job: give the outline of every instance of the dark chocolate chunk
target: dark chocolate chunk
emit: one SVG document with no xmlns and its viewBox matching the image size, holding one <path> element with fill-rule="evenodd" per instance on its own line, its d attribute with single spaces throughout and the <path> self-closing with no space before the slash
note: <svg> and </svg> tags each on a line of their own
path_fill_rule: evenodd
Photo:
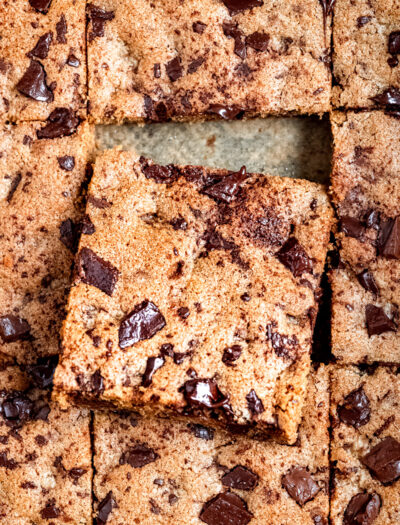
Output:
<svg viewBox="0 0 400 525">
<path fill-rule="evenodd" d="M 1 452 L 0 455 L 0 466 L 1 468 L 5 468 L 9 470 L 13 470 L 17 468 L 18 464 L 15 460 L 11 458 L 9 459 L 6 452 Z"/>
<path fill-rule="evenodd" d="M 242 115 L 243 110 L 237 106 L 230 106 L 218 104 L 211 104 L 208 109 L 207 113 L 215 114 L 225 120 L 232 120 Z"/>
<path fill-rule="evenodd" d="M 154 78 L 160 78 L 161 76 L 161 68 L 159 63 L 155 63 L 153 67 L 153 70 Z M 147 96 L 150 100 L 151 102 L 151 98 Z M 145 101 L 145 106 L 146 104 L 146 99 Z"/>
<path fill-rule="evenodd" d="M 165 360 L 163 356 L 160 356 L 156 357 L 149 357 L 147 360 L 146 368 L 143 377 L 142 383 L 144 387 L 148 387 L 152 382 L 152 378 L 153 374 L 165 364 Z"/>
<path fill-rule="evenodd" d="M 146 300 L 134 307 L 134 309 L 121 321 L 119 332 L 119 345 L 121 349 L 131 346 L 139 341 L 149 339 L 151 338 L 166 325 L 165 318 L 155 304 L 150 301 Z"/>
<path fill-rule="evenodd" d="M 185 219 L 181 217 L 177 217 L 177 218 L 172 219 L 170 223 L 172 226 L 174 230 L 186 230 L 188 226 L 188 225 Z"/>
<path fill-rule="evenodd" d="M 372 273 L 367 270 L 364 270 L 356 276 L 359 282 L 365 290 L 377 295 L 379 294 L 379 290 Z"/>
<path fill-rule="evenodd" d="M 65 155 L 67 156 L 57 157 L 58 163 L 61 168 L 62 169 L 66 171 L 71 171 L 74 169 L 75 165 L 75 159 L 73 156 Z"/>
<path fill-rule="evenodd" d="M 104 33 L 105 23 L 114 19 L 115 16 L 113 11 L 106 11 L 101 8 L 89 3 L 88 6 L 88 16 L 92 24 L 92 30 L 89 34 L 89 42 L 91 42 L 94 38 L 99 37 L 103 37 Z"/>
<path fill-rule="evenodd" d="M 244 35 L 242 31 L 238 27 L 238 23 L 227 22 L 223 22 L 222 26 L 225 36 L 229 37 L 234 39 L 234 53 L 242 59 L 245 60 L 247 52 L 246 51 L 246 47 L 244 39 Z"/>
<path fill-rule="evenodd" d="M 66 64 L 70 66 L 71 67 L 75 67 L 73 68 L 79 67 L 80 63 L 80 61 L 74 54 L 70 54 L 67 59 Z"/>
<path fill-rule="evenodd" d="M 381 500 L 379 495 L 375 493 L 370 494 L 365 492 L 363 492 L 352 497 L 344 513 L 343 525 L 372 525 L 372 524 L 378 516 L 381 508 Z"/>
<path fill-rule="evenodd" d="M 111 207 L 112 203 L 107 200 L 107 199 L 103 197 L 99 198 L 89 194 L 88 199 L 88 203 L 89 203 L 93 206 L 99 209 L 106 209 Z"/>
<path fill-rule="evenodd" d="M 192 26 L 193 31 L 199 34 L 203 34 L 204 31 L 207 26 L 203 23 L 199 21 L 198 22 L 194 22 Z"/>
<path fill-rule="evenodd" d="M 208 427 L 198 424 L 189 424 L 189 427 L 195 436 L 196 437 L 200 439 L 207 440 L 212 440 L 214 437 L 214 430 Z"/>
<path fill-rule="evenodd" d="M 364 233 L 365 230 L 361 222 L 357 219 L 350 217 L 341 217 L 340 223 L 340 227 L 342 232 L 347 236 L 355 238 L 360 239 Z"/>
<path fill-rule="evenodd" d="M 223 353 L 222 360 L 225 365 L 230 366 L 234 366 L 234 362 L 241 356 L 242 350 L 241 346 L 236 344 L 229 347 L 225 348 Z"/>
<path fill-rule="evenodd" d="M 188 318 L 190 314 L 190 312 L 189 308 L 185 307 L 180 307 L 177 312 L 179 317 L 184 320 Z"/>
<path fill-rule="evenodd" d="M 83 468 L 76 467 L 71 469 L 68 472 L 69 477 L 75 481 L 76 481 L 82 477 L 87 471 L 87 470 Z"/>
<path fill-rule="evenodd" d="M 138 444 L 135 446 L 130 448 L 125 452 L 123 454 L 120 459 L 120 464 L 128 464 L 134 468 L 141 468 L 148 464 L 156 461 L 160 456 L 152 449 L 148 447 L 144 444 Z"/>
<path fill-rule="evenodd" d="M 240 490 L 249 491 L 253 490 L 257 485 L 259 479 L 258 475 L 249 469 L 241 465 L 237 465 L 222 477 L 221 481 L 223 485 L 228 487 Z"/>
<path fill-rule="evenodd" d="M 104 386 L 104 380 L 99 370 L 96 370 L 92 375 L 90 379 L 89 386 L 90 392 L 97 396 L 101 395 L 104 391 L 105 387 Z"/>
<path fill-rule="evenodd" d="M 395 31 L 390 33 L 389 38 L 388 46 L 388 50 L 390 54 L 395 55 L 400 54 L 400 31 Z"/>
<path fill-rule="evenodd" d="M 115 267 L 95 254 L 91 249 L 85 247 L 80 250 L 77 259 L 77 272 L 80 279 L 83 283 L 96 287 L 108 295 L 111 296 L 118 280 L 119 272 Z"/>
<path fill-rule="evenodd" d="M 253 415 L 259 414 L 263 412 L 264 412 L 264 407 L 262 402 L 258 397 L 253 388 L 246 396 L 247 404 L 250 411 Z"/>
<path fill-rule="evenodd" d="M 73 111 L 67 108 L 57 108 L 53 111 L 52 111 L 48 118 L 47 124 L 36 132 L 39 139 L 53 139 L 74 134 L 75 133 L 80 121 Z"/>
<path fill-rule="evenodd" d="M 396 332 L 397 330 L 396 324 L 387 315 L 381 307 L 376 306 L 372 304 L 368 304 L 365 309 L 366 317 L 366 321 L 367 329 L 369 337 L 375 335 L 379 335 L 386 332 L 391 331 Z"/>
<path fill-rule="evenodd" d="M 51 356 L 47 357 L 44 357 L 37 360 L 36 364 L 28 366 L 27 370 L 32 378 L 36 386 L 43 389 L 48 387 L 52 385 L 54 373 L 58 362 L 58 356 Z"/>
<path fill-rule="evenodd" d="M 70 219 L 66 219 L 61 223 L 60 228 L 60 239 L 63 244 L 73 253 L 75 253 L 78 243 L 79 237 L 79 233 L 77 225 Z"/>
<path fill-rule="evenodd" d="M 371 18 L 370 16 L 362 16 L 357 19 L 357 28 L 362 28 L 362 27 L 370 22 Z"/>
<path fill-rule="evenodd" d="M 246 45 L 256 50 L 256 51 L 260 51 L 262 52 L 267 50 L 270 39 L 270 35 L 265 33 L 259 32 L 258 31 L 251 34 L 246 37 Z"/>
<path fill-rule="evenodd" d="M 80 223 L 80 225 L 81 233 L 87 235 L 91 235 L 95 233 L 95 227 L 91 220 L 89 215 L 85 214 Z"/>
<path fill-rule="evenodd" d="M 396 217 L 395 219 L 390 219 L 380 224 L 380 230 L 378 238 L 378 253 L 383 256 L 390 259 L 400 259 L 400 217 Z"/>
<path fill-rule="evenodd" d="M 318 485 L 314 480 L 306 468 L 302 467 L 293 467 L 289 472 L 282 477 L 282 484 L 289 494 L 298 504 L 302 506 L 306 503 L 314 498 L 321 488 Z"/>
<path fill-rule="evenodd" d="M 33 417 L 34 406 L 32 401 L 22 393 L 16 392 L 6 397 L 2 404 L 1 409 L 1 413 L 4 418 L 14 426 L 18 427 L 23 425 L 27 421 Z"/>
<path fill-rule="evenodd" d="M 167 356 L 172 358 L 174 357 L 174 353 L 173 349 L 174 347 L 173 345 L 169 343 L 164 343 L 166 344 L 161 345 L 160 352 L 162 356 L 167 357 Z"/>
<path fill-rule="evenodd" d="M 347 425 L 358 428 L 368 423 L 370 419 L 371 410 L 370 409 L 370 402 L 364 391 L 362 385 L 361 387 L 353 391 L 346 396 L 342 405 L 339 405 L 337 410 L 340 420 Z"/>
<path fill-rule="evenodd" d="M 216 496 L 205 504 L 200 514 L 200 519 L 208 525 L 246 525 L 253 519 L 253 514 L 248 511 L 246 504 L 236 493 L 226 492 Z"/>
<path fill-rule="evenodd" d="M 209 231 L 206 231 L 202 238 L 205 242 L 205 247 L 207 251 L 216 250 L 235 250 L 238 248 L 236 244 L 223 238 L 219 233 L 213 229 Z"/>
<path fill-rule="evenodd" d="M 386 90 L 380 94 L 371 98 L 377 105 L 381 107 L 385 107 L 389 110 L 392 106 L 396 107 L 400 106 L 400 89 L 393 87 L 391 87 Z"/>
<path fill-rule="evenodd" d="M 8 314 L 0 317 L 0 337 L 4 343 L 8 343 L 15 342 L 19 340 L 23 340 L 28 338 L 30 334 L 30 325 L 26 320 L 12 314 Z"/>
<path fill-rule="evenodd" d="M 10 187 L 6 200 L 8 201 L 6 202 L 11 202 L 13 196 L 19 185 L 21 181 L 22 177 L 21 173 L 19 173 L 14 177 L 13 178 Z"/>
<path fill-rule="evenodd" d="M 16 85 L 17 90 L 22 94 L 35 100 L 43 102 L 52 102 L 54 99 L 53 93 L 46 83 L 46 73 L 42 64 L 35 60 L 31 60 L 30 64 L 22 77 Z"/>
<path fill-rule="evenodd" d="M 295 237 L 290 237 L 277 253 L 277 256 L 280 262 L 290 270 L 295 277 L 299 277 L 306 272 L 312 274 L 313 270 L 313 264 L 311 260 L 304 249 L 300 244 Z"/>
<path fill-rule="evenodd" d="M 392 56 L 388 58 L 387 62 L 390 67 L 393 68 L 397 67 L 399 63 L 397 56 Z"/>
<path fill-rule="evenodd" d="M 188 66 L 188 74 L 192 74 L 196 72 L 199 68 L 205 61 L 206 59 L 203 57 L 199 57 L 191 62 Z"/>
<path fill-rule="evenodd" d="M 273 330 L 273 323 L 266 324 L 266 334 L 267 340 L 269 340 L 277 356 L 287 359 L 294 360 L 296 359 L 298 346 L 299 342 L 296 336 L 290 337 L 284 334 L 280 334 L 280 333 Z"/>
<path fill-rule="evenodd" d="M 238 172 L 228 175 L 220 181 L 216 183 L 206 187 L 202 192 L 213 198 L 218 202 L 221 202 L 229 204 L 235 197 L 239 191 L 241 183 L 247 178 L 246 169 L 244 165 Z"/>
<path fill-rule="evenodd" d="M 56 28 L 57 40 L 58 43 L 65 44 L 67 41 L 66 36 L 68 29 L 66 19 L 64 14 L 62 14 L 59 20 L 56 24 Z"/>
<path fill-rule="evenodd" d="M 395 439 L 389 436 L 385 438 L 379 443 L 367 454 L 363 457 L 361 461 L 369 470 L 374 477 L 379 480 L 382 484 L 387 485 L 394 483 L 400 476 L 400 443 Z"/>
<path fill-rule="evenodd" d="M 56 501 L 52 500 L 51 501 L 47 503 L 45 507 L 42 509 L 40 514 L 42 518 L 47 520 L 52 519 L 58 518 L 60 516 L 61 512 L 59 508 L 55 506 L 55 502 Z"/>
<path fill-rule="evenodd" d="M 29 0 L 30 5 L 37 11 L 42 13 L 43 14 L 47 14 L 48 11 L 52 0 Z"/>
<path fill-rule="evenodd" d="M 166 64 L 166 71 L 168 76 L 172 83 L 176 81 L 183 76 L 183 69 L 181 63 L 181 61 L 179 57 L 175 57 L 170 61 Z"/>
<path fill-rule="evenodd" d="M 259 7 L 263 5 L 263 0 L 222 0 L 222 1 L 228 9 L 231 15 L 234 15 L 245 10 L 250 9 L 255 7 Z"/>
<path fill-rule="evenodd" d="M 173 182 L 177 176 L 177 172 L 173 166 L 169 165 L 165 166 L 161 166 L 156 164 L 150 164 L 152 165 L 147 164 L 143 158 L 142 169 L 144 174 L 147 179 L 153 179 L 157 183 L 164 183 Z"/>
<path fill-rule="evenodd" d="M 214 380 L 205 378 L 194 378 L 184 383 L 183 388 L 183 392 L 186 400 L 190 406 L 197 407 L 213 408 L 224 407 L 228 401 L 227 397 L 223 395 L 219 389 L 217 384 Z"/>
<path fill-rule="evenodd" d="M 53 39 L 53 32 L 48 32 L 41 36 L 35 46 L 27 55 L 29 58 L 33 58 L 46 59 L 48 55 L 49 49 Z"/>
<path fill-rule="evenodd" d="M 97 525 L 105 525 L 111 513 L 114 508 L 118 507 L 117 502 L 111 490 L 106 496 L 100 503 L 98 507 L 97 520 Z"/>
</svg>

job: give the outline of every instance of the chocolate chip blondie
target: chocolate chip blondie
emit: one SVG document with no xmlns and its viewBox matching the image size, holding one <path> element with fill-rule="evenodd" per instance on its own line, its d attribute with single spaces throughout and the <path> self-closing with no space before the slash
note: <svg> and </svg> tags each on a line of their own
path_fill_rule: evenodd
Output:
<svg viewBox="0 0 400 525">
<path fill-rule="evenodd" d="M 329 62 L 331 9 L 326 0 L 277 0 L 272 3 L 259 0 L 190 0 L 183 2 L 176 0 L 162 0 L 154 3 L 149 0 L 95 0 L 88 4 L 88 60 L 90 103 L 90 115 L 96 123 L 131 121 L 155 121 L 214 118 L 233 119 L 248 115 L 257 115 L 299 113 L 323 113 L 329 109 L 331 85 Z"/>
<path fill-rule="evenodd" d="M 65 314 L 64 307 L 69 287 L 71 268 L 84 209 L 81 192 L 86 176 L 86 168 L 93 140 L 92 131 L 87 124 L 79 125 L 79 121 L 69 110 L 58 112 L 58 118 L 44 123 L 22 123 L 16 126 L 4 125 L 0 128 L 0 343 L 0 352 L 16 358 L 19 363 L 30 363 L 41 357 L 58 353 L 61 322 Z"/>
<path fill-rule="evenodd" d="M 355 1 L 341 0 L 336 0 L 334 4 L 333 45 L 333 68 L 335 83 L 333 90 L 333 102 L 337 107 L 356 108 L 363 108 L 375 106 L 385 108 L 389 111 L 400 111 L 400 68 L 399 64 L 400 46 L 400 4 L 394 0 L 359 0 Z"/>
<path fill-rule="evenodd" d="M 198 167 L 160 166 L 132 152 L 112 150 L 97 158 L 88 195 L 87 224 L 82 236 L 76 262 L 76 275 L 69 299 L 67 318 L 63 327 L 63 355 L 56 375 L 55 388 L 59 400 L 66 398 L 111 403 L 120 408 L 137 409 L 146 414 L 166 413 L 262 434 L 272 433 L 284 441 L 295 442 L 309 370 L 311 341 L 320 276 L 323 269 L 333 214 L 323 187 L 310 182 L 247 173 L 244 167 L 237 173 Z"/>
<path fill-rule="evenodd" d="M 94 425 L 95 470 L 94 491 L 96 497 L 95 514 L 100 523 L 111 525 L 122 523 L 147 523 L 152 525 L 170 523 L 182 525 L 190 524 L 226 525 L 265 524 L 268 515 L 268 525 L 311 525 L 328 523 L 329 445 L 328 423 L 329 399 L 327 370 L 323 367 L 311 375 L 298 442 L 292 447 L 271 442 L 264 443 L 222 431 L 214 432 L 211 428 L 196 424 L 158 419 L 145 420 L 133 414 L 95 413 Z"/>
<path fill-rule="evenodd" d="M 331 414 L 333 430 L 331 448 L 331 457 L 334 468 L 334 478 L 331 505 L 332 525 L 386 525 L 400 523 L 400 430 L 399 417 L 400 395 L 400 378 L 398 370 L 381 367 L 374 370 L 361 371 L 354 367 L 334 369 L 331 373 Z"/>
<path fill-rule="evenodd" d="M 77 0 L 68 3 L 63 0 L 3 0 L 0 5 L 0 122 L 5 120 L 20 121 L 45 120 L 56 108 L 63 107 L 68 108 L 82 116 L 86 114 L 86 89 L 85 0 Z"/>
<path fill-rule="evenodd" d="M 92 476 L 90 435 L 89 431 L 90 419 L 89 412 L 84 409 L 72 408 L 65 412 L 50 400 L 49 388 L 54 371 L 55 361 L 51 358 L 29 367 L 29 374 L 11 363 L 9 358 L 0 355 L 0 523 L 5 525 L 34 523 L 40 525 L 71 523 L 78 525 L 90 525 L 92 521 L 92 503 L 91 488 Z"/>
<path fill-rule="evenodd" d="M 332 194 L 339 218 L 339 230 L 337 237 L 341 257 L 331 275 L 333 297 L 332 306 L 332 344 L 333 354 L 339 362 L 352 364 L 366 362 L 400 363 L 400 342 L 399 319 L 400 293 L 399 279 L 400 271 L 400 120 L 380 112 L 370 112 L 356 113 L 333 113 L 332 119 L 334 146 L 332 181 Z"/>
</svg>

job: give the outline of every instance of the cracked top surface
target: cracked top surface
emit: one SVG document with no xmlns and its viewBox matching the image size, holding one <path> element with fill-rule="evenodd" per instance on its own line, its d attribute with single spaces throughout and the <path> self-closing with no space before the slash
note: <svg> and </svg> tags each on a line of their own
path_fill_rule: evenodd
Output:
<svg viewBox="0 0 400 525">
<path fill-rule="evenodd" d="M 81 238 L 75 283 L 70 294 L 67 319 L 63 328 L 63 356 L 56 375 L 56 395 L 108 401 L 122 408 L 139 407 L 144 413 L 167 412 L 227 424 L 243 425 L 261 434 L 275 433 L 284 441 L 294 441 L 301 412 L 310 360 L 310 344 L 316 309 L 315 295 L 324 263 L 332 217 L 326 193 L 321 186 L 309 182 L 246 173 L 244 169 L 237 173 L 194 167 L 160 167 L 132 153 L 112 150 L 97 159 L 88 197 L 87 216 L 91 226 Z"/>
<path fill-rule="evenodd" d="M 50 401 L 50 392 L 42 388 L 37 388 L 28 375 L 10 362 L 8 358 L 0 358 L 0 523 L 8 524 L 29 525 L 33 523 L 40 525 L 71 523 L 79 525 L 91 525 L 91 486 L 92 472 L 89 428 L 90 418 L 89 412 L 84 409 L 72 408 L 66 412 Z M 44 367 L 39 370 L 36 366 L 36 377 L 40 383 Z"/>
<path fill-rule="evenodd" d="M 382 367 L 367 371 L 361 371 L 355 367 L 331 369 L 331 417 L 333 429 L 331 447 L 331 457 L 334 467 L 334 479 L 331 503 L 331 516 L 333 525 L 343 525 L 343 516 L 350 514 L 350 508 L 358 509 L 360 520 L 362 514 L 359 494 L 368 495 L 369 507 L 364 516 L 365 522 L 375 525 L 397 524 L 400 520 L 400 508 L 399 471 L 397 465 L 397 481 L 395 465 L 399 463 L 400 451 L 400 422 L 399 417 L 400 395 L 400 377 L 397 371 Z M 386 470 L 382 465 L 386 462 Z M 375 520 L 370 519 L 376 514 Z"/>
<path fill-rule="evenodd" d="M 16 358 L 19 363 L 33 362 L 39 357 L 58 353 L 61 322 L 65 314 L 64 307 L 69 286 L 74 247 L 74 234 L 83 210 L 81 190 L 86 177 L 85 172 L 93 139 L 92 131 L 87 124 L 80 125 L 77 132 L 68 137 L 49 139 L 39 139 L 37 133 L 46 128 L 48 124 L 22 123 L 16 126 L 3 126 L 0 131 L 0 352 Z"/>
<path fill-rule="evenodd" d="M 330 17 L 324 22 L 323 9 L 319 0 L 253 2 L 254 7 L 235 11 L 228 9 L 229 3 L 221 0 L 192 0 L 184 2 L 167 0 L 152 2 L 148 0 L 97 0 L 89 5 L 88 50 L 90 105 L 90 116 L 97 122 L 129 120 L 133 121 L 196 118 L 234 118 L 245 111 L 250 114 L 321 113 L 329 109 L 330 87 L 330 72 L 326 65 L 330 41 Z"/>
<path fill-rule="evenodd" d="M 400 51 L 400 40 L 395 43 L 395 36 L 400 30 L 400 5 L 398 0 L 336 0 L 334 6 L 333 39 L 333 56 L 334 76 L 338 85 L 333 88 L 333 102 L 336 107 L 361 108 L 374 106 L 375 102 L 371 99 L 381 94 L 391 87 L 400 88 L 400 68 L 398 60 Z"/>
<path fill-rule="evenodd" d="M 69 2 L 62 0 L 2 0 L 0 7 L 0 18 L 2 22 L 0 28 L 0 121 L 45 120 L 56 107 L 70 108 L 83 116 L 85 114 L 86 90 L 85 16 L 85 0 L 73 0 Z"/>
<path fill-rule="evenodd" d="M 332 118 L 334 142 L 332 181 L 332 193 L 339 217 L 339 232 L 336 237 L 340 248 L 340 264 L 332 273 L 333 300 L 332 341 L 334 355 L 341 363 L 382 362 L 400 363 L 400 342 L 399 321 L 400 289 L 398 278 L 400 271 L 400 186 L 399 182 L 400 162 L 398 153 L 400 145 L 400 121 L 382 112 L 367 112 L 349 114 L 334 113 Z"/>
<path fill-rule="evenodd" d="M 133 523 L 137 521 L 155 524 L 173 523 L 184 524 L 222 523 L 216 504 L 210 505 L 208 514 L 204 510 L 205 504 L 217 496 L 230 491 L 244 502 L 248 514 L 235 514 L 231 508 L 231 523 L 243 524 L 252 515 L 251 524 L 264 524 L 266 514 L 269 523 L 302 524 L 306 525 L 327 524 L 328 508 L 328 408 L 329 402 L 327 372 L 323 367 L 311 374 L 298 443 L 291 447 L 270 442 L 262 443 L 242 437 L 235 437 L 223 431 L 217 433 L 204 426 L 158 419 L 142 419 L 132 414 L 96 413 L 94 426 L 95 466 L 94 492 L 99 503 L 95 509 L 95 517 L 105 508 L 105 501 L 112 501 L 106 524 Z M 294 469 L 305 469 L 292 486 L 298 488 L 297 499 L 287 491 L 289 487 L 287 474 Z M 216 521 L 210 521 L 210 514 Z"/>
</svg>

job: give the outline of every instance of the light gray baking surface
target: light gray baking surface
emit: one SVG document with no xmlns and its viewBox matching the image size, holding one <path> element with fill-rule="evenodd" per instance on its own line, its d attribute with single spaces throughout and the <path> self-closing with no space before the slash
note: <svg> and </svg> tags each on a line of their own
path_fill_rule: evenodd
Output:
<svg viewBox="0 0 400 525">
<path fill-rule="evenodd" d="M 327 183 L 329 177 L 331 153 L 331 136 L 328 118 L 308 117 L 293 117 L 289 118 L 273 118 L 226 122 L 222 121 L 213 121 L 193 123 L 175 123 L 151 124 L 144 126 L 129 125 L 117 126 L 98 126 L 96 130 L 98 147 L 104 149 L 120 145 L 125 149 L 134 149 L 140 154 L 150 158 L 161 164 L 189 164 L 237 170 L 245 164 L 247 171 L 302 178 Z"/>
</svg>

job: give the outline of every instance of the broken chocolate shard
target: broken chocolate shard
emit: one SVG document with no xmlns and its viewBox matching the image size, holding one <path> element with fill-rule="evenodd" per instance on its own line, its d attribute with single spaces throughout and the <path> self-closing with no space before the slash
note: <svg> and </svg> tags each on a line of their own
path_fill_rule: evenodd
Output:
<svg viewBox="0 0 400 525">
<path fill-rule="evenodd" d="M 58 356 L 51 356 L 49 357 L 44 357 L 37 360 L 36 364 L 27 366 L 27 370 L 29 374 L 32 378 L 36 386 L 42 389 L 47 388 L 51 386 L 53 382 L 53 378 L 56 367 L 58 363 Z"/>
<path fill-rule="evenodd" d="M 222 362 L 227 366 L 235 366 L 234 363 L 237 359 L 238 360 L 241 355 L 242 351 L 242 349 L 240 345 L 236 344 L 226 348 L 225 347 L 222 358 Z"/>
<path fill-rule="evenodd" d="M 155 372 L 162 367 L 165 363 L 165 358 L 161 356 L 155 357 L 148 357 L 146 367 L 143 377 L 142 382 L 143 387 L 149 387 L 152 382 L 152 378 Z"/>
<path fill-rule="evenodd" d="M 359 239 L 364 235 L 365 229 L 362 223 L 358 219 L 346 216 L 341 218 L 340 223 L 340 228 L 343 233 L 347 236 Z"/>
<path fill-rule="evenodd" d="M 237 465 L 223 476 L 221 480 L 222 484 L 225 486 L 239 490 L 249 491 L 253 490 L 257 485 L 259 479 L 258 475 L 249 469 L 241 465 Z"/>
<path fill-rule="evenodd" d="M 356 276 L 359 282 L 365 290 L 374 294 L 374 295 L 378 295 L 379 293 L 379 289 L 376 283 L 372 273 L 367 270 L 364 270 Z"/>
<path fill-rule="evenodd" d="M 33 58 L 46 59 L 48 55 L 50 46 L 52 42 L 53 38 L 53 32 L 48 32 L 41 36 L 35 46 L 27 55 L 29 58 Z"/>
<path fill-rule="evenodd" d="M 14 177 L 13 178 L 10 187 L 6 200 L 8 201 L 6 202 L 11 202 L 12 199 L 14 194 L 16 191 L 21 181 L 22 177 L 21 173 L 19 173 Z"/>
<path fill-rule="evenodd" d="M 71 171 L 74 169 L 75 165 L 75 159 L 73 156 L 65 155 L 67 156 L 57 157 L 58 163 L 61 169 L 65 171 Z"/>
<path fill-rule="evenodd" d="M 56 108 L 49 116 L 46 125 L 36 132 L 39 139 L 53 139 L 74 134 L 75 133 L 80 121 L 73 111 L 67 108 Z"/>
<path fill-rule="evenodd" d="M 180 59 L 179 57 L 175 57 L 170 61 L 166 64 L 166 71 L 168 76 L 172 83 L 176 81 L 183 76 L 183 70 Z"/>
<path fill-rule="evenodd" d="M 384 485 L 388 485 L 393 483 L 400 478 L 400 443 L 395 439 L 390 436 L 388 436 L 370 450 L 361 460 L 364 465 L 368 468 L 372 475 Z"/>
<path fill-rule="evenodd" d="M 43 14 L 47 14 L 48 11 L 50 7 L 52 0 L 29 0 L 30 5 L 37 11 Z"/>
<path fill-rule="evenodd" d="M 263 0 L 221 0 L 229 10 L 230 15 L 234 15 L 246 10 L 262 6 L 263 4 Z"/>
<path fill-rule="evenodd" d="M 15 342 L 19 340 L 24 340 L 30 337 L 30 330 L 31 328 L 27 320 L 24 319 L 12 314 L 8 314 L 6 315 L 0 316 L 0 337 L 4 343 L 10 343 Z"/>
<path fill-rule="evenodd" d="M 212 409 L 223 407 L 228 402 L 228 398 L 221 393 L 216 382 L 214 380 L 206 378 L 194 378 L 184 383 L 182 390 L 185 398 L 189 405 L 193 407 L 207 408 Z"/>
<path fill-rule="evenodd" d="M 270 35 L 269 34 L 256 31 L 246 37 L 246 45 L 258 51 L 262 52 L 267 50 L 270 39 Z"/>
<path fill-rule="evenodd" d="M 133 345 L 139 341 L 149 339 L 151 338 L 167 324 L 164 317 L 156 305 L 150 301 L 146 300 L 134 307 L 134 309 L 121 321 L 119 329 L 119 346 L 123 349 Z"/>
<path fill-rule="evenodd" d="M 388 43 L 388 52 L 393 55 L 397 55 L 400 54 L 400 31 L 395 31 L 390 33 Z"/>
<path fill-rule="evenodd" d="M 253 519 L 253 514 L 248 511 L 246 504 L 243 499 L 236 494 L 231 492 L 226 492 L 217 495 L 205 504 L 200 514 L 200 519 L 208 525 L 246 525 Z"/>
<path fill-rule="evenodd" d="M 257 395 L 253 388 L 246 396 L 246 397 L 248 408 L 252 414 L 252 415 L 256 415 L 261 413 L 264 412 L 264 408 L 263 404 L 261 400 Z"/>
<path fill-rule="evenodd" d="M 313 264 L 311 259 L 295 237 L 290 237 L 287 241 L 276 254 L 280 262 L 290 270 L 295 278 L 306 272 L 312 274 L 313 270 Z"/>
<path fill-rule="evenodd" d="M 223 178 L 222 180 L 204 188 L 203 193 L 213 198 L 218 202 L 222 202 L 227 204 L 231 203 L 240 190 L 240 186 L 247 177 L 246 171 L 246 167 L 244 165 L 238 172 L 230 174 Z"/>
<path fill-rule="evenodd" d="M 366 492 L 362 492 L 352 497 L 344 513 L 343 525 L 372 525 L 379 514 L 381 506 L 381 501 L 380 496 L 376 493 L 370 494 Z"/>
<path fill-rule="evenodd" d="M 383 256 L 390 259 L 400 259 L 400 218 L 399 216 L 393 219 L 390 219 L 381 223 L 380 228 L 377 245 L 378 249 L 378 253 Z"/>
<path fill-rule="evenodd" d="M 302 467 L 293 467 L 289 472 L 282 477 L 282 484 L 289 494 L 298 504 L 302 506 L 309 501 L 311 501 L 316 495 L 319 492 L 320 488 L 306 468 Z"/>
<path fill-rule="evenodd" d="M 119 271 L 111 264 L 95 254 L 91 249 L 85 247 L 80 250 L 77 259 L 77 272 L 78 276 L 83 283 L 93 286 L 110 296 L 112 295 L 119 276 Z"/>
<path fill-rule="evenodd" d="M 60 225 L 59 232 L 60 230 L 60 239 L 63 244 L 73 253 L 75 253 L 78 245 L 79 237 L 79 229 L 71 219 L 65 219 Z"/>
<path fill-rule="evenodd" d="M 133 447 L 129 448 L 126 452 L 123 453 L 120 459 L 120 464 L 128 464 L 134 468 L 141 468 L 148 464 L 155 462 L 160 456 L 151 448 L 144 444 L 138 444 Z"/>
<path fill-rule="evenodd" d="M 389 88 L 371 99 L 379 106 L 388 109 L 396 108 L 400 107 L 400 89 L 393 87 L 389 87 Z"/>
<path fill-rule="evenodd" d="M 362 386 L 359 388 L 351 392 L 345 397 L 342 405 L 339 405 L 337 410 L 339 418 L 342 422 L 349 426 L 353 426 L 354 428 L 358 428 L 368 423 L 370 419 L 371 410 L 370 407 L 370 402 L 364 391 Z"/>
<path fill-rule="evenodd" d="M 384 311 L 382 307 L 379 307 L 372 304 L 368 304 L 365 309 L 366 317 L 366 321 L 368 336 L 371 337 L 374 335 L 380 335 L 383 333 L 390 331 L 396 332 L 397 330 L 396 324 L 388 316 Z"/>
<path fill-rule="evenodd" d="M 89 3 L 87 7 L 88 11 L 88 17 L 91 22 L 92 26 L 92 30 L 89 34 L 88 39 L 90 43 L 95 38 L 104 36 L 104 31 L 106 22 L 114 19 L 115 15 L 113 11 L 106 11 L 101 8 Z"/>
<path fill-rule="evenodd" d="M 53 92 L 46 83 L 46 73 L 42 64 L 35 60 L 31 60 L 30 64 L 22 77 L 16 85 L 17 90 L 22 94 L 37 101 L 44 102 L 52 102 L 54 99 Z"/>
<path fill-rule="evenodd" d="M 97 520 L 97 525 L 105 525 L 113 509 L 118 507 L 117 502 L 111 490 L 106 496 L 100 503 L 98 507 Z"/>
</svg>

